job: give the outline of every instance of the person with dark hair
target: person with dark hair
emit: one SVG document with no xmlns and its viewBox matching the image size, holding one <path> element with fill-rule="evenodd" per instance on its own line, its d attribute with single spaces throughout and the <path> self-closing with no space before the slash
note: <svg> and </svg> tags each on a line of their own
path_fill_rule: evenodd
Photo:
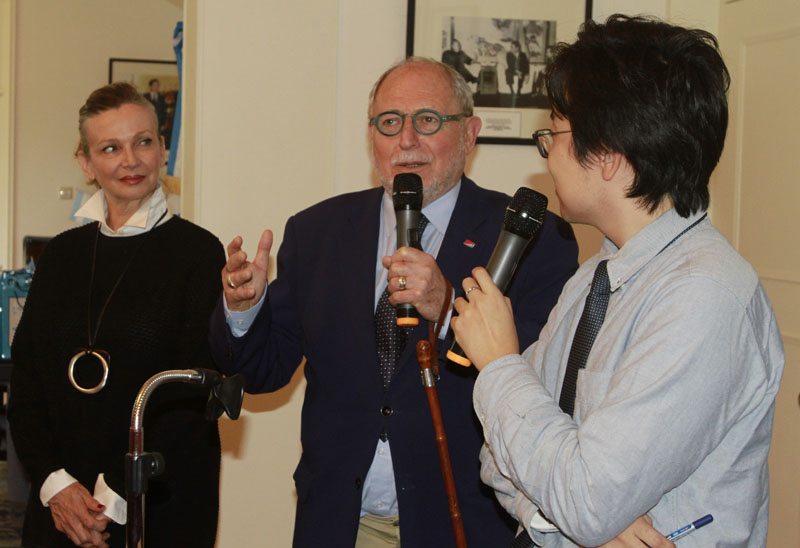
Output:
<svg viewBox="0 0 800 548">
<path fill-rule="evenodd" d="M 506 55 L 506 80 L 512 95 L 519 95 L 525 82 L 526 82 L 530 71 L 529 62 L 527 55 L 521 51 L 521 46 L 519 42 L 515 40 L 511 42 L 510 50 Z"/>
<path fill-rule="evenodd" d="M 368 125 L 374 166 L 383 187 L 332 197 L 289 218 L 277 257 L 277 278 L 267 284 L 268 261 L 273 233 L 265 230 L 252 261 L 247 258 L 238 235 L 228 246 L 229 259 L 219 278 L 224 290 L 212 320 L 212 348 L 221 369 L 246 375 L 248 392 L 272 392 L 287 384 L 305 357 L 306 386 L 301 429 L 302 454 L 294 475 L 297 501 L 293 547 L 329 546 L 368 548 L 456 547 L 431 415 L 414 346 L 438 324 L 439 396 L 467 543 L 474 548 L 491 548 L 514 539 L 514 523 L 480 482 L 478 455 L 484 441 L 471 407 L 474 375 L 443 361 L 453 338 L 447 333 L 452 303 L 447 280 L 458 281 L 476 264 L 486 264 L 499 235 L 510 196 L 479 187 L 464 174 L 466 158 L 475 145 L 481 122 L 473 113 L 472 95 L 464 79 L 451 67 L 430 59 L 410 58 L 388 69 L 375 83 L 368 104 Z M 570 227 L 549 211 L 537 240 L 520 264 L 509 293 L 514 299 L 526 295 L 517 322 L 521 340 L 534 341 L 564 282 L 577 268 L 577 247 Z M 391 196 L 396 175 L 414 173 L 422 182 L 421 250 L 397 245 L 396 217 Z M 395 305 L 411 302 L 421 316 L 418 327 L 397 327 Z"/>
<path fill-rule="evenodd" d="M 441 61 L 455 69 L 457 73 L 461 75 L 467 83 L 474 83 L 478 82 L 478 78 L 468 69 L 468 65 L 473 64 L 474 60 L 463 51 L 459 40 L 453 39 L 451 42 L 451 48 L 442 53 Z"/>
<path fill-rule="evenodd" d="M 13 344 L 9 419 L 16 450 L 32 482 L 22 534 L 23 545 L 30 548 L 80 547 L 124 547 L 127 516 L 124 459 L 129 447 L 129 428 L 135 398 L 146 381 L 157 372 L 173 369 L 215 368 L 208 346 L 208 321 L 218 292 L 217 279 L 225 259 L 222 245 L 214 235 L 170 213 L 158 177 L 166 155 L 153 107 L 132 85 L 119 82 L 94 90 L 79 111 L 80 141 L 75 154 L 86 177 L 100 188 L 75 215 L 95 222 L 63 232 L 50 241 L 39 260 Z M 213 547 L 216 538 L 220 457 L 220 441 L 216 423 L 204 420 L 207 390 L 174 382 L 160 387 L 151 397 L 144 416 L 144 450 L 162 453 L 167 465 L 164 475 L 151 479 L 146 496 L 145 539 L 147 547 Z"/>
<path fill-rule="evenodd" d="M 160 91 L 160 81 L 156 78 L 151 78 L 148 83 L 148 91 L 144 94 L 145 98 L 153 104 L 157 116 L 159 132 L 163 134 L 164 132 L 167 114 L 166 100 L 164 96 Z"/>
<path fill-rule="evenodd" d="M 727 94 L 730 78 L 713 35 L 651 19 L 614 15 L 604 24 L 585 22 L 574 45 L 560 44 L 545 72 L 553 125 L 532 135 L 553 177 L 564 219 L 597 227 L 607 237 L 600 252 L 583 264 L 565 288 L 538 340 L 520 355 L 509 305 L 481 267 L 462 283 L 469 297 L 454 302 L 459 315 L 452 322 L 456 337 L 480 372 L 475 384 L 474 405 L 488 442 L 481 455 L 483 480 L 494 488 L 498 499 L 523 527 L 517 546 L 569 547 L 602 545 L 633 523 L 629 546 L 673 547 L 663 535 L 710 514 L 714 521 L 681 540 L 681 547 L 765 547 L 769 508 L 767 462 L 776 397 L 784 364 L 783 347 L 773 310 L 757 274 L 707 219 L 709 178 L 721 155 L 728 121 Z"/>
</svg>

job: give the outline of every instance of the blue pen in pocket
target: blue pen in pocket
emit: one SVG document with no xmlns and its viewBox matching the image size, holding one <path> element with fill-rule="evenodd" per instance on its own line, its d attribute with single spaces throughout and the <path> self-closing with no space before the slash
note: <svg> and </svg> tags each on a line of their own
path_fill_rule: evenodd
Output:
<svg viewBox="0 0 800 548">
<path fill-rule="evenodd" d="M 689 534 L 695 530 L 708 524 L 714 520 L 712 514 L 708 514 L 673 532 L 666 537 L 669 540 L 673 542 Z"/>
</svg>

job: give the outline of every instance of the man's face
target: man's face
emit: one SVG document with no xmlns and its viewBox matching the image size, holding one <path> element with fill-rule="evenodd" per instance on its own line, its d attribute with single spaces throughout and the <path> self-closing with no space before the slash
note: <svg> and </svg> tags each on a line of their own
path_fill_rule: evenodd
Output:
<svg viewBox="0 0 800 548">
<path fill-rule="evenodd" d="M 512 53 L 517 54 L 520 50 L 519 46 L 517 44 L 513 43 L 511 45 L 511 49 Z"/>
<path fill-rule="evenodd" d="M 423 204 L 427 205 L 450 190 L 458 181 L 464 170 L 466 156 L 474 147 L 481 124 L 479 117 L 472 117 L 461 120 L 445 122 L 437 133 L 423 136 L 414 129 L 410 118 L 406 118 L 401 133 L 390 137 L 382 134 L 371 124 L 370 132 L 374 165 L 386 191 L 391 193 L 395 176 L 400 173 L 417 173 L 423 180 Z M 428 64 L 409 64 L 396 69 L 386 77 L 374 99 L 370 118 L 389 110 L 409 114 L 425 109 L 432 109 L 443 115 L 451 115 L 461 113 L 448 80 L 440 67 Z"/>
</svg>

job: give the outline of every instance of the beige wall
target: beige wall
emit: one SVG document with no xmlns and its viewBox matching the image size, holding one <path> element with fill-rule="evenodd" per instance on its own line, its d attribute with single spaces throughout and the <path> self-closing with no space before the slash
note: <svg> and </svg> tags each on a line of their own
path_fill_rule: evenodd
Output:
<svg viewBox="0 0 800 548">
<path fill-rule="evenodd" d="M 15 267 L 21 266 L 21 242 L 24 235 L 52 236 L 74 225 L 69 220 L 73 200 L 59 200 L 58 187 L 86 189 L 85 178 L 72 155 L 77 139 L 77 111 L 92 90 L 107 83 L 109 57 L 173 60 L 172 33 L 176 22 L 182 19 L 182 9 L 169 0 L 82 0 L 78 1 L 36 0 L 16 2 L 15 146 L 14 227 L 12 238 Z"/>
</svg>

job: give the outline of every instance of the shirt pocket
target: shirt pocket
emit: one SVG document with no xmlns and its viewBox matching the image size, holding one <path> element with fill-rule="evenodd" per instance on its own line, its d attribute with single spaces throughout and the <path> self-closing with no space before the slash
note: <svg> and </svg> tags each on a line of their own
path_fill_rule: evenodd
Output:
<svg viewBox="0 0 800 548">
<path fill-rule="evenodd" d="M 614 373 L 612 369 L 594 370 L 584 368 L 579 371 L 577 383 L 575 406 L 575 417 L 584 417 L 595 408 L 601 404 L 608 394 Z"/>
</svg>

